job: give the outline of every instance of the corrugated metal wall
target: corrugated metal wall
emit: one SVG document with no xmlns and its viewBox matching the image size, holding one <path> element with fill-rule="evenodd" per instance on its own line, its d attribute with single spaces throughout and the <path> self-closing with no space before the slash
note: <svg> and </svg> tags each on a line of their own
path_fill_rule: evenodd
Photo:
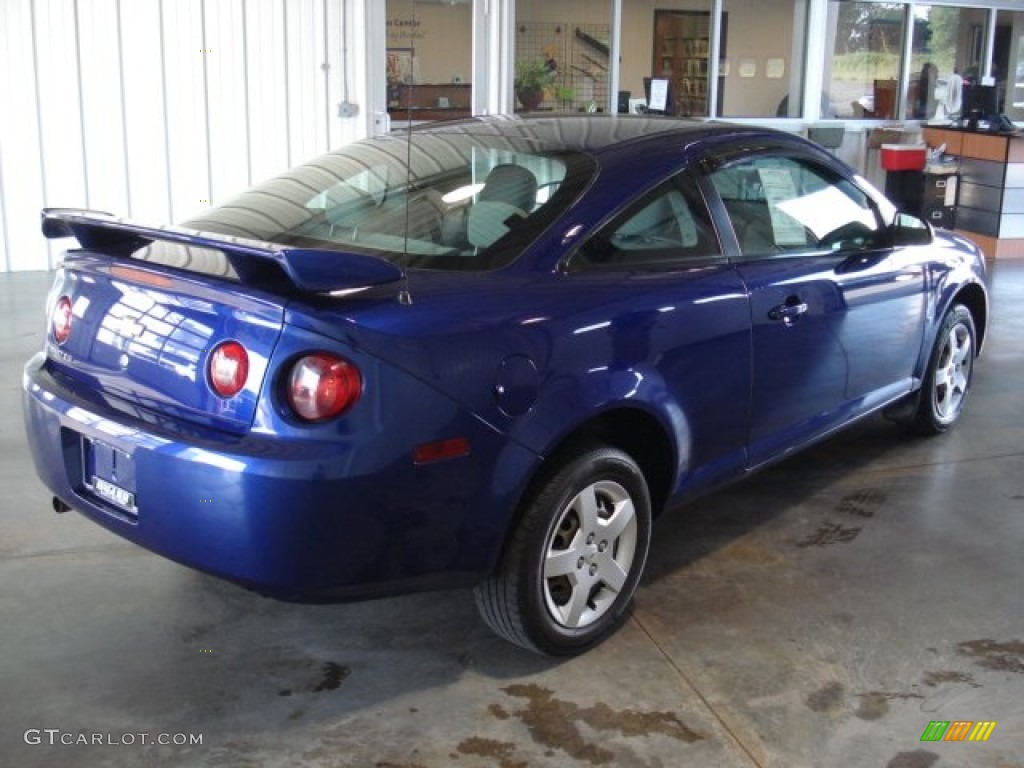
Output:
<svg viewBox="0 0 1024 768">
<path fill-rule="evenodd" d="M 43 206 L 89 207 L 156 223 L 181 220 L 293 164 L 367 133 L 365 5 L 375 0 L 0 0 L 0 271 L 53 268 L 63 244 L 45 242 L 38 231 L 39 211 Z M 336 117 L 345 86 L 346 77 L 351 99 L 362 102 L 359 119 Z"/>
</svg>

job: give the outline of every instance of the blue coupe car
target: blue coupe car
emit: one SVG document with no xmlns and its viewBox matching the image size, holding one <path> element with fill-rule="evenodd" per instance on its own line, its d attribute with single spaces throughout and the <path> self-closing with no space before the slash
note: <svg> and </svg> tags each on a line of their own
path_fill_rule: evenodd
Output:
<svg viewBox="0 0 1024 768">
<path fill-rule="evenodd" d="M 344 600 L 429 588 L 473 586 L 484 621 L 511 642 L 552 655 L 579 653 L 606 637 L 625 616 L 647 559 L 653 519 L 661 510 L 765 466 L 883 408 L 925 433 L 943 433 L 961 417 L 988 319 L 984 258 L 971 242 L 898 210 L 853 171 L 813 143 L 762 128 L 645 117 L 573 116 L 476 119 L 360 141 L 291 170 L 179 226 L 146 226 L 97 212 L 47 208 L 42 217 L 46 237 L 75 237 L 80 247 L 67 251 L 51 292 L 46 343 L 24 371 L 24 413 L 33 461 L 59 512 L 73 508 L 126 539 L 187 565 L 286 600 Z"/>
</svg>

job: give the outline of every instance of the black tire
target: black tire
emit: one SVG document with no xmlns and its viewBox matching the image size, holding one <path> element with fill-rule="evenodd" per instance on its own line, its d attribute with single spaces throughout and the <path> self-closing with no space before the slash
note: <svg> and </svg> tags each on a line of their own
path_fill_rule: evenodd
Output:
<svg viewBox="0 0 1024 768">
<path fill-rule="evenodd" d="M 651 503 L 647 484 L 638 464 L 627 454 L 611 447 L 594 447 L 560 463 L 525 501 L 525 507 L 495 573 L 475 589 L 476 603 L 483 619 L 500 637 L 525 648 L 549 655 L 574 655 L 589 649 L 611 634 L 625 617 L 646 562 L 651 534 Z"/>
<path fill-rule="evenodd" d="M 964 305 L 956 304 L 948 310 L 939 328 L 928 364 L 912 425 L 915 431 L 924 435 L 935 435 L 946 431 L 953 427 L 959 419 L 966 404 L 973 371 L 973 365 L 976 354 L 976 332 L 973 317 Z"/>
</svg>

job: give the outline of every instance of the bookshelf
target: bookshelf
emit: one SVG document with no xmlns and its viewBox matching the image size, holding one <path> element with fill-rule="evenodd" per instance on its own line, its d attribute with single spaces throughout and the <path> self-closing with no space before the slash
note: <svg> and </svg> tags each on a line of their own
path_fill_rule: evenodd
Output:
<svg viewBox="0 0 1024 768">
<path fill-rule="evenodd" d="M 709 85 L 711 42 L 711 22 L 710 13 L 701 11 L 680 11 L 656 10 L 654 20 L 652 76 L 671 79 L 677 114 L 683 116 L 709 116 Z M 721 55 L 725 56 L 726 26 L 726 14 L 722 14 Z M 720 75 L 718 79 L 718 103 L 720 112 L 723 94 L 723 79 Z"/>
</svg>

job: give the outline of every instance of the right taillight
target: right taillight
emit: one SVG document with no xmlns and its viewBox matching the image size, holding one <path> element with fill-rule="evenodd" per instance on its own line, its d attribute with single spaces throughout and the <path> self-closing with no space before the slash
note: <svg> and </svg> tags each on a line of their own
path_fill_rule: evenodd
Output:
<svg viewBox="0 0 1024 768">
<path fill-rule="evenodd" d="M 302 420 L 313 422 L 322 421 L 338 416 L 352 406 L 360 397 L 362 390 L 362 380 L 358 370 L 352 363 L 340 357 L 325 353 L 315 353 L 300 358 L 293 365 L 288 378 L 287 395 L 290 407 Z"/>
<path fill-rule="evenodd" d="M 51 322 L 53 335 L 55 340 L 58 344 L 62 344 L 66 342 L 70 335 L 72 324 L 73 314 L 72 310 L 73 306 L 69 297 L 65 295 L 60 297 L 54 306 L 51 316 Z"/>
</svg>

